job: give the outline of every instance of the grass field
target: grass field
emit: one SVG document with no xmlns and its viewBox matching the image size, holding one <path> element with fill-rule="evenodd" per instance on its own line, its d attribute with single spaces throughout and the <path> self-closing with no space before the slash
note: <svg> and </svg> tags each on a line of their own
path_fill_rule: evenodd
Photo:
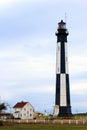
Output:
<svg viewBox="0 0 87 130">
<path fill-rule="evenodd" d="M 9 126 L 4 126 L 0 127 L 0 130 L 87 130 L 87 126 L 85 125 L 65 125 L 51 124 L 19 124 L 15 125 Z"/>
</svg>

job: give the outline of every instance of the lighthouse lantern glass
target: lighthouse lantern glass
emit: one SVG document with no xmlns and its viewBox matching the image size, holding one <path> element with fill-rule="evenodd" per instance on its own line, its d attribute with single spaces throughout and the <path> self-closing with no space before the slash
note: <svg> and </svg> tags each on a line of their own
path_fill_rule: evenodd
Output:
<svg viewBox="0 0 87 130">
<path fill-rule="evenodd" d="M 58 29 L 66 29 L 66 24 L 62 23 L 59 23 L 58 25 Z"/>
</svg>

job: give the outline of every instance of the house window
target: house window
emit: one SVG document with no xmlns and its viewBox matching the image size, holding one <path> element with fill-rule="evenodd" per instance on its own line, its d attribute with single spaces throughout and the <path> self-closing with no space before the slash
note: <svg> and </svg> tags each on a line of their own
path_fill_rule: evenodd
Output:
<svg viewBox="0 0 87 130">
<path fill-rule="evenodd" d="M 27 111 L 27 114 L 29 114 L 29 111 Z"/>
<path fill-rule="evenodd" d="M 32 111 L 32 109 L 29 110 Z"/>
<path fill-rule="evenodd" d="M 26 108 L 24 108 L 24 111 L 26 111 Z"/>
<path fill-rule="evenodd" d="M 20 114 L 20 117 L 22 117 L 22 114 Z"/>
<path fill-rule="evenodd" d="M 22 108 L 18 109 L 21 111 L 22 111 Z"/>
<path fill-rule="evenodd" d="M 23 115 L 26 116 L 26 114 Z"/>
<path fill-rule="evenodd" d="M 30 114 L 30 118 L 32 115 L 33 114 Z"/>
</svg>

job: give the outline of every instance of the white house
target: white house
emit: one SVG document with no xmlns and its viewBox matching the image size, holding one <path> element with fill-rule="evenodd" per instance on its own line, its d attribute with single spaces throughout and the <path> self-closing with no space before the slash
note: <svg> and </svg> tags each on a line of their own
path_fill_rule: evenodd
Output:
<svg viewBox="0 0 87 130">
<path fill-rule="evenodd" d="M 16 103 L 13 107 L 13 116 L 16 120 L 18 118 L 21 119 L 33 119 L 34 111 L 34 107 L 28 102 L 22 102 L 24 101 Z"/>
</svg>

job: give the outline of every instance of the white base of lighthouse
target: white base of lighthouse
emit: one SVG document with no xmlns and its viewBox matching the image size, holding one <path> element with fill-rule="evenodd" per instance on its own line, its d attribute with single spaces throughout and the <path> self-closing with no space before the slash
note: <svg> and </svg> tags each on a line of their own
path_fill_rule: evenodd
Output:
<svg viewBox="0 0 87 130">
<path fill-rule="evenodd" d="M 54 107 L 54 112 L 53 116 L 56 117 L 59 115 L 59 107 L 60 106 L 56 105 Z"/>
<path fill-rule="evenodd" d="M 68 117 L 72 116 L 71 110 L 71 106 L 63 106 L 55 105 L 54 107 L 54 111 L 53 116 L 56 117 Z"/>
</svg>

